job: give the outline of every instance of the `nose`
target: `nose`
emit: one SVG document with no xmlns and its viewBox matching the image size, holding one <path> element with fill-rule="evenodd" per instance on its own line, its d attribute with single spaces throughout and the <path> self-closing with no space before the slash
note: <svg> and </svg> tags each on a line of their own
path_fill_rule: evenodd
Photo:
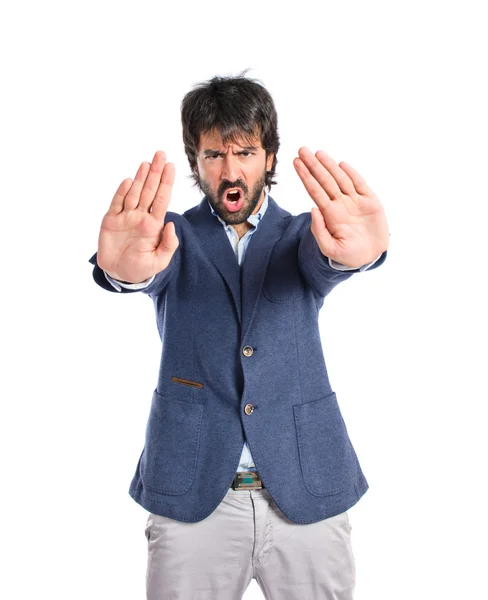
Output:
<svg viewBox="0 0 488 600">
<path fill-rule="evenodd" d="M 236 181 L 239 177 L 239 168 L 238 157 L 228 151 L 225 156 L 222 167 L 221 179 L 231 181 L 231 182 Z"/>
</svg>

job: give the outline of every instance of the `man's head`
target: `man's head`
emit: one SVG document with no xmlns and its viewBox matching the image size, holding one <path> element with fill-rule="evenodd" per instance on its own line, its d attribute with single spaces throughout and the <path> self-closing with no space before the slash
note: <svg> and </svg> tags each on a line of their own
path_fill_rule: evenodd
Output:
<svg viewBox="0 0 488 600">
<path fill-rule="evenodd" d="M 277 128 L 277 115 L 270 93 L 258 82 L 240 75 L 236 77 L 215 77 L 209 81 L 199 84 L 184 97 L 181 108 L 184 145 L 194 179 L 220 217 L 230 224 L 242 223 L 256 210 L 264 197 L 264 188 L 272 186 L 277 161 L 276 156 L 279 146 L 279 138 Z"/>
</svg>

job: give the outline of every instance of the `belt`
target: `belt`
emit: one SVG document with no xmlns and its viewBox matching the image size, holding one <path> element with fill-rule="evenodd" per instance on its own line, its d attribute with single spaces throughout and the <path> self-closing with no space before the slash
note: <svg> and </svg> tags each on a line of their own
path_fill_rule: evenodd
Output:
<svg viewBox="0 0 488 600">
<path fill-rule="evenodd" d="M 237 472 L 232 483 L 231 483 L 230 487 L 235 490 L 257 489 L 261 489 L 265 487 L 258 473 L 254 471 L 245 471 L 243 472 Z"/>
</svg>

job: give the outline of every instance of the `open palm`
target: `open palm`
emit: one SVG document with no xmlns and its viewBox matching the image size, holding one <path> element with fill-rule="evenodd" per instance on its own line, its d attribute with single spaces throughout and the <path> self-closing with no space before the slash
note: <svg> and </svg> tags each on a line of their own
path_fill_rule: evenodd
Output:
<svg viewBox="0 0 488 600">
<path fill-rule="evenodd" d="M 157 151 L 151 164 L 146 162 L 141 164 L 134 180 L 126 179 L 120 185 L 102 222 L 98 242 L 97 262 L 99 266 L 115 279 L 132 283 L 140 282 L 149 278 L 167 267 L 179 243 L 175 231 L 173 223 L 163 224 L 170 199 L 174 178 L 174 165 L 166 162 L 165 152 Z"/>
<path fill-rule="evenodd" d="M 312 224 L 311 229 L 322 253 L 326 256 L 346 266 L 356 268 L 374 261 L 387 249 L 389 241 L 388 226 L 383 208 L 379 200 L 359 174 L 351 166 L 344 162 L 338 164 L 322 150 L 313 154 L 308 148 L 300 148 L 298 157 L 294 160 L 294 166 L 307 191 L 317 206 L 312 209 Z"/>
</svg>

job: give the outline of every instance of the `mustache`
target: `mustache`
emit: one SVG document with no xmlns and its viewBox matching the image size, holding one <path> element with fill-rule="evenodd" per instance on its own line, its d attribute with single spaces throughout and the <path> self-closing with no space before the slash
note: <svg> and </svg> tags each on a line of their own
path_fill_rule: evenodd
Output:
<svg viewBox="0 0 488 600">
<path fill-rule="evenodd" d="M 244 194 L 248 193 L 247 185 L 243 181 L 238 179 L 237 181 L 231 182 L 227 180 L 222 181 L 218 188 L 217 193 L 219 198 L 221 198 L 227 189 L 235 188 L 237 187 L 241 188 Z"/>
</svg>

